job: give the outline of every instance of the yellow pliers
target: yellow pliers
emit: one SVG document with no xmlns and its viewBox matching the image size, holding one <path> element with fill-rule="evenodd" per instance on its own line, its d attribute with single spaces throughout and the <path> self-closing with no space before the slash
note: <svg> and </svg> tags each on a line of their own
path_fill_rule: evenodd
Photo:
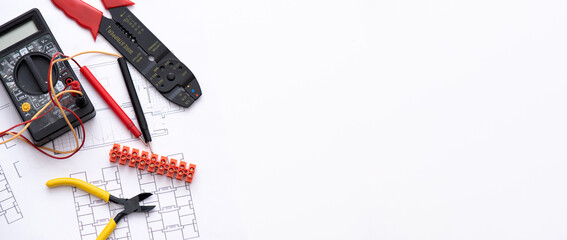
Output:
<svg viewBox="0 0 567 240">
<path fill-rule="evenodd" d="M 96 240 L 104 240 L 108 238 L 108 237 L 116 227 L 118 221 L 128 214 L 135 212 L 147 212 L 153 209 L 156 206 L 140 206 L 140 202 L 152 195 L 151 193 L 142 193 L 132 198 L 128 199 L 118 198 L 103 190 L 91 184 L 81 180 L 72 178 L 58 178 L 50 180 L 45 184 L 50 188 L 60 186 L 71 186 L 76 187 L 85 191 L 102 199 L 107 202 L 113 202 L 124 206 L 124 210 L 119 213 L 112 219 L 110 221 Z"/>
</svg>

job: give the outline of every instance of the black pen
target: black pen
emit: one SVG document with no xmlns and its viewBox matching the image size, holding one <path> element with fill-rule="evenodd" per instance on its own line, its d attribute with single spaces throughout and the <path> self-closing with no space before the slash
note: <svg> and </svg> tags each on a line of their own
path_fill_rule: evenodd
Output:
<svg viewBox="0 0 567 240">
<path fill-rule="evenodd" d="M 150 131 L 149 131 L 145 117 L 131 77 L 128 67 L 127 62 L 123 57 L 118 58 L 118 62 L 130 97 L 136 116 L 143 137 L 142 141 L 146 143 L 150 150 L 150 152 L 153 152 L 150 145 L 151 139 Z"/>
</svg>

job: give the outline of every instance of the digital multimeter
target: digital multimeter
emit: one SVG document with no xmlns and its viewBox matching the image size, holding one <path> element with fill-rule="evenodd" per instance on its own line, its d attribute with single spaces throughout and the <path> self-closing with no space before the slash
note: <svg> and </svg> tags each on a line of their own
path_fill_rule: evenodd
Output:
<svg viewBox="0 0 567 240">
<path fill-rule="evenodd" d="M 55 39 L 38 9 L 32 9 L 0 27 L 0 79 L 23 121 L 28 121 L 51 100 L 48 92 L 48 72 L 51 59 L 55 53 L 62 52 Z M 59 109 L 55 109 L 32 122 L 28 130 L 35 145 L 43 145 L 70 130 Z M 83 122 L 95 117 L 95 109 L 81 86 L 82 95 L 63 94 L 60 100 L 61 105 L 75 112 Z M 55 63 L 52 70 L 52 83 L 56 94 L 64 90 L 70 82 L 79 81 L 68 62 L 64 61 Z M 75 127 L 80 124 L 71 113 L 66 112 L 68 118 Z"/>
</svg>

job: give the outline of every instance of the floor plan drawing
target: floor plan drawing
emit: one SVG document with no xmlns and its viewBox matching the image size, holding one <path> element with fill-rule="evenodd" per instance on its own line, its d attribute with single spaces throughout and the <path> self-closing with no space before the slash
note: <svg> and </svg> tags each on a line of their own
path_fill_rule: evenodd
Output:
<svg viewBox="0 0 567 240">
<path fill-rule="evenodd" d="M 189 184 L 186 182 L 139 170 L 135 172 L 138 177 L 138 182 L 141 192 L 153 193 L 154 197 L 145 200 L 143 205 L 156 205 L 154 209 L 146 214 L 147 230 L 151 240 L 157 240 L 178 239 L 185 240 L 199 237 L 198 227 Z M 81 190 L 74 188 L 73 193 L 79 228 L 83 240 L 96 238 L 97 233 L 101 232 L 111 218 L 119 212 L 121 208 L 116 209 L 104 201 Z M 118 165 L 101 169 L 102 174 L 100 178 L 88 178 L 86 172 L 72 173 L 70 177 L 86 181 L 118 197 L 123 197 L 122 187 Z M 126 216 L 119 224 L 109 239 L 118 240 L 131 240 L 130 229 Z M 183 154 L 167 156 L 182 160 Z"/>
<path fill-rule="evenodd" d="M 10 103 L 4 103 L 6 104 L 1 104 L 0 106 L 0 110 L 2 110 L 9 107 L 10 105 Z"/>
<path fill-rule="evenodd" d="M 129 132 L 124 130 L 124 126 L 120 122 L 112 121 L 114 117 L 114 113 L 108 108 L 97 110 L 97 121 L 107 121 L 109 124 L 101 124 L 108 127 L 101 127 L 101 125 L 94 125 L 89 127 L 86 134 L 84 134 L 81 128 L 75 128 L 80 142 L 86 137 L 83 149 L 88 149 L 112 146 L 112 144 L 117 143 L 121 144 L 138 140 Z M 75 148 L 75 141 L 71 132 L 69 132 L 64 135 L 53 140 L 50 144 L 54 149 L 61 150 L 69 150 Z M 163 136 L 168 134 L 168 128 L 157 129 L 155 128 L 150 130 L 152 138 Z"/>
<path fill-rule="evenodd" d="M 76 210 L 78 223 L 82 240 L 96 239 L 98 233 L 100 233 L 108 223 L 118 212 L 122 211 L 122 208 L 117 208 L 101 199 L 77 188 L 73 188 L 73 194 Z M 121 182 L 117 166 L 102 168 L 102 178 L 88 179 L 86 172 L 82 172 L 71 174 L 70 177 L 80 179 L 90 183 L 102 189 L 119 198 L 123 198 Z M 130 229 L 127 217 L 124 217 L 108 239 L 117 240 L 130 240 Z"/>
<path fill-rule="evenodd" d="M 186 109 L 169 101 L 160 94 L 137 70 L 130 68 L 130 71 L 139 100 L 144 109 L 144 113 L 153 116 L 159 116 L 163 118 L 167 115 L 185 111 Z M 106 89 L 122 89 L 121 92 L 126 92 L 125 84 L 118 66 L 116 62 L 112 61 L 88 66 L 91 71 Z M 122 94 L 120 98 L 114 98 L 121 107 L 131 107 L 130 99 L 127 94 Z M 88 83 L 80 73 L 79 69 L 74 69 L 81 82 L 86 82 Z M 93 91 L 89 91 L 90 94 L 97 94 Z"/>
<path fill-rule="evenodd" d="M 139 98 L 144 110 L 152 138 L 168 135 L 169 131 L 162 120 L 168 115 L 183 112 L 185 109 L 170 102 L 158 93 L 156 89 L 152 86 L 136 71 L 132 69 L 131 74 Z M 120 144 L 138 140 L 131 133 L 125 130 L 121 122 L 115 120 L 115 113 L 103 102 L 94 102 L 96 113 L 96 118 L 93 120 L 101 123 L 94 126 L 90 126 L 86 134 L 86 139 L 83 148 L 87 149 L 110 146 L 114 143 Z M 108 62 L 89 66 L 91 72 L 96 76 L 100 83 L 108 89 L 124 89 L 126 92 L 124 81 L 122 78 L 117 79 L 116 76 L 121 76 L 116 62 Z M 49 143 L 55 149 L 64 151 L 73 149 L 75 145 L 73 134 L 69 132 Z M 128 95 L 120 97 L 115 97 L 115 99 L 120 106 L 132 119 L 136 123 L 134 111 Z M 79 69 L 74 69 L 81 82 L 88 85 L 88 81 L 80 74 Z M 85 136 L 79 128 L 75 128 L 78 129 L 79 141 Z M 89 96 L 96 94 L 96 91 L 88 91 Z"/>
<path fill-rule="evenodd" d="M 7 149 L 11 148 L 15 146 L 16 146 L 16 141 L 13 141 L 9 142 L 2 145 Z M 4 141 L 7 140 L 13 136 L 11 135 L 5 135 L 7 136 L 0 137 L 0 141 Z"/>
<path fill-rule="evenodd" d="M 7 99 L 3 99 L 6 97 L 1 97 L 0 100 L 0 115 L 5 116 L 11 115 L 13 111 L 15 114 L 15 111 L 12 106 L 12 103 Z M 4 145 L 6 149 L 8 149 L 15 146 L 16 145 L 16 141 L 12 141 L 14 142 L 9 142 L 2 145 Z M 11 135 L 5 135 L 7 136 L 0 137 L 0 141 L 4 141 L 12 137 Z"/>
<path fill-rule="evenodd" d="M 0 239 L 4 239 L 6 232 L 10 239 L 23 239 L 15 237 L 48 212 L 65 215 L 60 221 L 59 226 L 43 232 L 36 228 L 30 229 L 28 239 L 72 239 L 87 240 L 96 239 L 111 219 L 125 208 L 121 205 L 107 202 L 80 189 L 70 187 L 65 190 L 49 190 L 43 184 L 50 179 L 67 176 L 88 182 L 120 198 L 131 197 L 143 192 L 153 194 L 142 202 L 144 206 L 156 206 L 151 211 L 122 218 L 108 238 L 110 240 L 177 240 L 198 239 L 203 237 L 205 228 L 199 231 L 194 203 L 190 185 L 184 181 L 122 165 L 115 165 L 108 160 L 108 151 L 114 143 L 128 145 L 140 145 L 139 140 L 133 136 L 117 118 L 114 113 L 98 95 L 85 78 L 77 74 L 96 110 L 96 116 L 84 124 L 85 132 L 79 127 L 75 129 L 79 143 L 84 140 L 84 145 L 80 152 L 71 159 L 61 160 L 52 160 L 40 155 L 21 141 L 14 141 L 0 145 L 0 154 L 6 153 L 6 161 L 0 164 Z M 143 108 L 153 140 L 163 143 L 178 141 L 178 129 L 192 123 L 182 117 L 190 113 L 186 109 L 169 102 L 144 78 L 135 70 L 131 68 L 131 75 Z M 120 70 L 116 61 L 87 66 L 136 125 L 138 125 Z M 58 150 L 67 151 L 76 147 L 75 139 L 70 131 L 43 146 Z M 17 115 L 17 110 L 6 97 L 0 95 L 0 115 L 10 115 L 10 125 L 18 124 L 21 120 Z M 42 209 L 43 205 L 35 205 L 34 191 L 26 191 L 29 186 L 40 190 L 43 195 L 51 204 L 48 210 Z M 177 146 L 164 146 L 171 153 L 178 153 L 166 157 L 186 161 L 189 156 L 176 149 Z M 25 160 L 20 155 L 41 159 L 36 162 Z M 7 140 L 11 136 L 2 136 L 0 140 Z M 60 233 L 62 238 L 52 237 Z M 72 231 L 63 231 L 72 227 Z M 24 194 L 20 198 L 21 190 Z M 27 131 L 23 135 L 29 135 Z"/>
<path fill-rule="evenodd" d="M 148 229 L 152 240 L 179 239 L 190 239 L 199 237 L 199 233 L 189 184 L 183 181 L 169 178 L 144 171 L 138 171 L 141 192 L 152 192 L 156 197 L 154 202 L 149 201 L 147 204 L 156 205 L 156 208 L 148 213 L 147 217 Z M 183 154 L 177 154 L 167 157 L 183 160 Z"/>
<path fill-rule="evenodd" d="M 21 162 L 19 161 L 17 161 L 13 163 L 14 168 L 16 172 L 17 173 L 19 178 L 23 177 L 22 176 L 19 171 L 18 169 L 18 165 L 17 164 Z"/>
<path fill-rule="evenodd" d="M 9 184 L 2 169 L 0 165 L 0 219 L 4 219 L 7 224 L 10 224 L 23 218 L 23 216 L 20 210 L 17 202 L 13 194 Z M 2 221 L 0 221 L 0 224 L 2 224 Z"/>
</svg>

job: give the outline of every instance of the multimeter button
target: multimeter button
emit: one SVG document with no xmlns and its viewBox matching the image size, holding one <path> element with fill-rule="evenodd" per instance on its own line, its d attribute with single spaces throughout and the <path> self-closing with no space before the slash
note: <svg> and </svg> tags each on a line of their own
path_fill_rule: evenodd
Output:
<svg viewBox="0 0 567 240">
<path fill-rule="evenodd" d="M 167 79 L 171 81 L 175 80 L 175 74 L 171 72 L 169 74 L 168 72 Z"/>
<path fill-rule="evenodd" d="M 196 80 L 193 81 L 189 82 L 190 83 L 185 86 L 185 91 L 189 93 L 191 97 L 195 100 L 201 96 L 201 90 L 200 86 Z"/>
<path fill-rule="evenodd" d="M 21 108 L 23 112 L 27 112 L 31 109 L 31 105 L 27 102 L 24 102 L 21 106 Z"/>
</svg>

